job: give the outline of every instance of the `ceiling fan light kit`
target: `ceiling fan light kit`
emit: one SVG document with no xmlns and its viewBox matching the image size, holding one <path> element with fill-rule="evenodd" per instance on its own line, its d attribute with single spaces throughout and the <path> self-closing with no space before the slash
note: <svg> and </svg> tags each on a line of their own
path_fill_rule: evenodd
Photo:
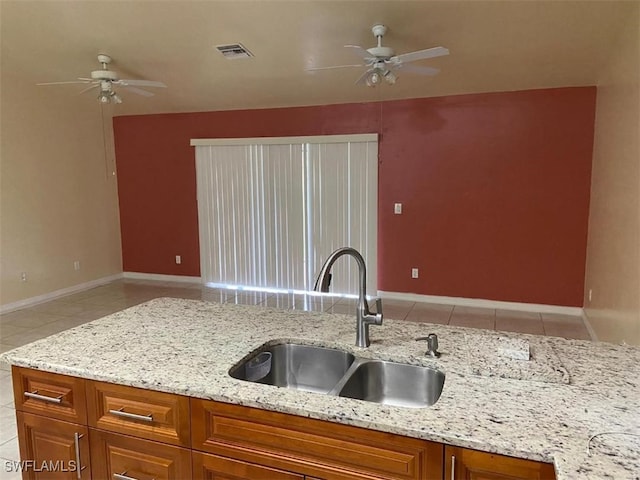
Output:
<svg viewBox="0 0 640 480">
<path fill-rule="evenodd" d="M 440 69 L 424 66 L 406 65 L 411 62 L 448 55 L 450 51 L 442 46 L 396 55 L 392 47 L 382 46 L 382 40 L 387 31 L 387 27 L 381 24 L 377 24 L 372 27 L 372 32 L 377 41 L 377 46 L 367 49 L 357 45 L 344 45 L 361 58 L 363 63 L 359 64 L 312 68 L 307 71 L 324 70 L 365 66 L 368 70 L 356 81 L 356 85 L 363 84 L 370 87 L 374 87 L 381 83 L 382 78 L 389 85 L 395 84 L 397 79 L 396 72 L 401 69 L 407 72 L 422 75 L 436 75 Z"/>
<path fill-rule="evenodd" d="M 166 88 L 165 84 L 161 82 L 141 79 L 120 79 L 117 72 L 108 69 L 108 65 L 111 63 L 112 59 L 109 55 L 103 54 L 99 54 L 97 58 L 103 69 L 91 71 L 90 78 L 79 77 L 77 80 L 71 81 L 40 83 L 36 85 L 80 84 L 85 84 L 90 85 L 78 93 L 81 94 L 99 87 L 98 101 L 102 104 L 114 103 L 118 104 L 122 103 L 122 98 L 118 95 L 114 89 L 114 85 L 121 87 L 133 93 L 144 96 L 153 96 L 154 93 L 138 88 L 138 86 L 161 88 Z"/>
</svg>

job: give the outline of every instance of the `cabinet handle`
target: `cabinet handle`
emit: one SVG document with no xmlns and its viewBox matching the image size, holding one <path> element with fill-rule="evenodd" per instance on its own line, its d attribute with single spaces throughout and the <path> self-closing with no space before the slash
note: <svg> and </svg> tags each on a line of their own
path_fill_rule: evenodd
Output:
<svg viewBox="0 0 640 480">
<path fill-rule="evenodd" d="M 451 458 L 451 480 L 455 480 L 455 471 L 456 459 L 454 455 L 452 455 Z"/>
<path fill-rule="evenodd" d="M 142 415 L 126 412 L 124 411 L 124 407 L 119 408 L 121 409 L 116 410 L 110 409 L 109 413 L 116 416 L 123 417 L 129 419 L 138 420 L 148 422 L 153 422 L 154 420 L 151 412 L 149 415 Z"/>
<path fill-rule="evenodd" d="M 78 479 L 82 478 L 82 472 L 86 467 L 81 466 L 80 447 L 80 439 L 85 436 L 76 432 L 74 435 L 75 452 L 76 460 L 76 474 Z"/>
<path fill-rule="evenodd" d="M 124 472 L 120 474 L 116 473 L 113 474 L 113 478 L 117 480 L 138 480 L 134 477 L 133 477 L 126 475 L 127 471 L 124 471 Z M 154 480 L 156 479 L 151 479 Z"/>
<path fill-rule="evenodd" d="M 57 404 L 61 404 L 62 402 L 63 395 L 61 395 L 57 397 L 52 397 L 38 394 L 38 390 L 36 390 L 32 392 L 24 392 L 24 396 L 33 399 L 47 402 Z"/>
</svg>

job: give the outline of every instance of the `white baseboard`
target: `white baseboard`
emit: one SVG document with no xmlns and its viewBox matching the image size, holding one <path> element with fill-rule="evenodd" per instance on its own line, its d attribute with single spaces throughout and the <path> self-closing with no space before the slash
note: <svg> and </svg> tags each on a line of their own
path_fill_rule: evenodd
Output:
<svg viewBox="0 0 640 480">
<path fill-rule="evenodd" d="M 150 273 L 130 272 L 123 272 L 123 278 L 128 279 L 144 280 L 148 280 L 170 282 L 197 283 L 201 283 L 201 277 L 197 276 L 186 276 L 176 275 L 156 274 Z"/>
<path fill-rule="evenodd" d="M 3 314 L 24 308 L 33 306 L 75 293 L 86 290 L 109 283 L 124 277 L 122 273 L 112 275 L 87 282 L 40 295 L 2 305 L 0 305 L 0 313 Z"/>
<path fill-rule="evenodd" d="M 586 309 L 583 309 L 582 316 L 584 324 L 590 336 L 593 341 L 598 341 L 598 339 L 597 335 L 595 331 L 590 323 Z"/>
<path fill-rule="evenodd" d="M 435 303 L 449 305 L 490 308 L 531 312 L 561 314 L 579 316 L 583 315 L 583 309 L 579 307 L 560 306 L 552 305 L 513 302 L 457 297 L 437 296 L 407 293 L 378 291 L 378 295 L 383 298 L 421 302 Z"/>
</svg>

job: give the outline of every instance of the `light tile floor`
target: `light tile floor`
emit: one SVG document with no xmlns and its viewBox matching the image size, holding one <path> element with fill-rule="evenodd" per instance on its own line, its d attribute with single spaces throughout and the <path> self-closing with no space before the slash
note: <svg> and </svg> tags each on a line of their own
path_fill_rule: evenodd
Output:
<svg viewBox="0 0 640 480">
<path fill-rule="evenodd" d="M 121 280 L 112 283 L 0 316 L 0 353 L 93 320 L 134 305 L 159 297 L 173 297 L 225 303 L 245 304 L 288 309 L 322 311 L 333 313 L 354 314 L 355 300 L 297 295 L 244 292 L 205 288 L 198 284 Z M 497 330 L 589 340 L 590 336 L 581 317 L 445 305 L 395 300 L 383 300 L 385 318 Z M 13 480 L 21 477 L 16 474 L 7 472 L 6 461 L 18 460 L 19 456 L 10 369 L 7 364 L 0 362 L 0 480 Z"/>
</svg>

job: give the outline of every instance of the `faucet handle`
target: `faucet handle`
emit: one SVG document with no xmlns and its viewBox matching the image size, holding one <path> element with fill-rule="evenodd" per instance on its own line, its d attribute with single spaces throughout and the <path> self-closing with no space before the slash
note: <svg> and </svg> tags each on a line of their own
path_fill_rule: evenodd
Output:
<svg viewBox="0 0 640 480">
<path fill-rule="evenodd" d="M 383 313 L 382 300 L 383 299 L 379 297 L 375 297 L 376 307 L 376 313 L 382 315 Z"/>
</svg>

